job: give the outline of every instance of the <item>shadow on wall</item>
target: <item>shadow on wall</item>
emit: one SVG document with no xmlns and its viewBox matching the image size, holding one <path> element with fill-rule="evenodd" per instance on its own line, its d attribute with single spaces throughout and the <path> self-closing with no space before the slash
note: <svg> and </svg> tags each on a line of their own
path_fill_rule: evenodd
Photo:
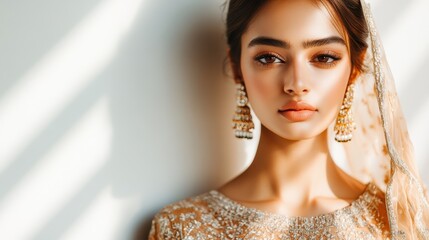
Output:
<svg viewBox="0 0 429 240">
<path fill-rule="evenodd" d="M 12 26 L 5 25 L 4 32 L 12 31 L 8 28 L 14 27 L 13 34 L 5 34 L 2 38 L 1 42 L 2 56 L 8 56 L 0 58 L 0 66 L 6 66 L 0 73 L 0 97 L 4 97 L 4 94 L 13 87 L 17 79 L 23 78 L 26 72 L 37 64 L 44 54 L 50 50 L 73 26 L 83 16 L 88 13 L 90 9 L 99 4 L 99 0 L 88 1 L 76 2 L 67 7 L 70 12 L 72 8 L 74 13 L 63 18 L 60 24 L 52 28 L 44 34 L 37 34 L 38 26 L 46 24 L 58 14 L 62 14 L 62 12 L 43 15 L 42 12 L 34 11 L 34 7 L 30 4 L 24 8 L 22 10 L 27 17 L 35 20 L 31 23 L 32 28 L 28 28 L 28 22 L 22 20 L 22 16 L 15 15 L 9 20 L 13 23 L 5 22 Z M 0 199 L 5 197 L 32 169 L 38 162 L 65 133 L 61 131 L 57 129 L 67 129 L 77 121 L 79 116 L 87 110 L 87 105 L 100 95 L 96 89 L 97 84 L 93 84 L 80 95 L 80 101 L 77 101 L 67 106 L 59 113 L 57 117 L 50 122 L 49 127 L 39 132 L 34 138 L 14 159 L 2 172 L 0 176 Z M 50 5 L 54 7 L 60 3 L 52 0 L 44 0 L 36 4 L 41 5 Z M 27 44 L 30 38 L 37 47 Z M 17 39 L 16 35 L 26 36 Z M 15 47 L 18 44 L 19 48 Z"/>
<path fill-rule="evenodd" d="M 87 0 L 69 1 L 41 0 L 36 2 L 28 2 L 24 5 L 19 5 L 19 9 L 15 3 L 0 3 L 0 19 L 1 39 L 0 39 L 2 54 L 0 58 L 0 66 L 3 66 L 0 72 L 0 97 L 16 84 L 16 80 L 22 78 L 27 71 L 32 68 L 65 36 L 86 16 L 98 5 L 104 1 L 100 0 Z"/>
<path fill-rule="evenodd" d="M 12 222 L 11 227 L 21 229 L 22 225 L 35 231 L 30 238 L 35 240 L 62 239 L 71 232 L 84 235 L 114 232 L 108 239 L 147 239 L 152 216 L 168 203 L 215 188 L 240 172 L 247 165 L 243 141 L 235 140 L 231 127 L 231 119 L 234 111 L 235 89 L 232 78 L 223 73 L 225 50 L 223 23 L 220 17 L 220 6 L 223 1 L 180 0 L 176 1 L 145 1 L 137 19 L 125 36 L 112 60 L 108 59 L 96 74 L 48 121 L 46 127 L 37 131 L 0 174 L 0 200 L 6 199 L 17 190 L 29 176 L 37 176 L 31 179 L 41 191 L 16 205 L 22 204 L 29 208 L 52 208 L 53 214 L 42 220 L 43 216 L 32 216 Z M 103 1 L 56 2 L 52 0 L 45 0 L 29 5 L 12 5 L 27 17 L 17 14 L 10 18 L 14 22 L 0 21 L 13 29 L 0 40 L 0 48 L 6 57 L 0 58 L 0 66 L 6 66 L 0 73 L 0 95 L 4 95 L 22 76 L 59 42 L 67 37 L 68 31 Z M 46 158 L 57 146 L 86 116 L 100 100 L 107 105 L 106 113 L 111 115 L 101 117 L 113 131 L 112 142 L 108 145 L 103 135 L 98 132 L 77 136 L 78 142 L 105 144 L 110 151 L 108 158 L 100 160 L 100 165 L 89 163 L 95 169 L 83 178 L 79 171 L 85 172 L 86 160 L 91 161 L 87 148 L 94 146 L 71 146 L 81 152 L 55 159 L 55 169 L 51 166 L 42 178 L 57 181 L 42 182 L 34 170 L 45 163 Z M 411 81 L 405 88 L 407 105 L 424 97 L 424 81 Z M 97 213 L 89 219 L 94 221 L 85 222 L 93 209 L 98 207 L 100 195 L 106 193 L 108 199 L 103 214 Z M 61 189 L 69 196 L 55 207 L 46 204 L 62 196 L 54 189 Z M 413 80 L 422 79 L 426 72 L 423 65 Z M 83 181 L 75 191 L 64 183 Z M 70 159 L 75 169 L 66 169 L 62 164 Z M 95 57 L 89 48 L 84 57 Z M 116 219 L 100 223 L 105 216 Z M 73 71 L 76 66 L 70 66 L 66 71 Z M 49 86 L 48 92 L 59 90 Z M 102 229 L 107 225 L 115 229 Z M 103 226 L 99 230 L 91 226 Z M 40 11 L 33 10 L 41 6 Z M 28 19 L 34 20 L 29 24 Z"/>
<path fill-rule="evenodd" d="M 17 183 L 29 173 L 39 162 L 90 109 L 101 99 L 107 99 L 113 133 L 110 156 L 93 174 L 83 181 L 81 188 L 64 200 L 59 211 L 55 212 L 45 221 L 31 223 L 37 226 L 32 239 L 60 239 L 75 228 L 98 201 L 99 195 L 107 188 L 112 189 L 114 205 L 118 202 L 120 211 L 107 214 L 119 219 L 113 227 L 116 234 L 110 239 L 146 239 L 149 232 L 150 222 L 153 216 L 160 208 L 168 203 L 217 187 L 242 170 L 246 162 L 243 142 L 235 139 L 231 127 L 231 120 L 234 109 L 234 81 L 223 73 L 225 50 L 224 38 L 219 8 L 222 1 L 214 3 L 196 0 L 175 1 L 146 1 L 132 29 L 125 37 L 113 59 L 96 74 L 83 89 L 74 96 L 36 137 L 18 156 L 2 175 L 0 198 L 5 197 Z M 31 63 L 26 62 L 7 72 L 7 79 L 15 79 L 41 56 L 67 33 L 58 30 L 50 39 L 44 38 L 39 41 L 50 46 L 38 47 L 39 52 L 34 51 L 25 59 Z M 86 11 L 69 11 L 76 17 L 70 20 L 70 25 L 78 23 Z M 41 193 L 46 199 L 58 193 L 49 191 L 49 186 L 43 186 L 47 193 Z M 1 83 L 2 90 L 10 87 L 13 82 Z M 89 9 L 100 1 L 92 1 L 85 6 Z M 86 166 L 80 159 L 73 159 L 77 163 Z M 90 229 L 98 232 L 108 231 L 104 229 Z M 60 181 L 48 184 L 62 185 Z M 93 138 L 94 143 L 103 139 Z M 92 57 L 90 51 L 86 57 Z M 73 1 L 73 6 L 80 6 Z M 103 220 L 101 215 L 96 219 Z"/>
<path fill-rule="evenodd" d="M 116 58 L 115 69 L 110 70 L 114 79 L 109 91 L 114 129 L 114 137 L 112 157 L 110 167 L 114 177 L 113 188 L 114 194 L 119 196 L 142 195 L 142 211 L 129 221 L 134 233 L 133 239 L 146 239 L 149 233 L 151 218 L 161 207 L 171 202 L 203 192 L 218 186 L 238 173 L 245 164 L 243 143 L 234 138 L 231 126 L 235 100 L 233 80 L 224 73 L 225 44 L 222 21 L 218 9 L 209 4 L 195 1 L 187 1 L 192 7 L 182 3 L 172 7 L 172 3 L 159 2 L 153 3 L 139 22 L 138 29 L 125 45 L 123 55 Z"/>
<path fill-rule="evenodd" d="M 164 156 L 159 154 L 163 147 L 152 154 L 153 158 L 147 160 L 147 165 L 154 159 L 166 161 L 165 166 L 172 163 L 171 168 L 178 167 L 179 171 L 173 178 L 178 179 L 186 175 L 194 175 L 187 178 L 193 187 L 185 188 L 205 190 L 210 186 L 214 186 L 232 176 L 245 165 L 243 156 L 241 161 L 236 161 L 237 145 L 231 138 L 232 135 L 229 122 L 233 107 L 233 93 L 232 80 L 220 75 L 224 53 L 225 46 L 221 44 L 224 40 L 220 22 L 216 19 L 212 19 L 205 14 L 200 12 L 201 15 L 192 15 L 193 24 L 185 26 L 178 26 L 177 30 L 182 34 L 174 34 L 175 30 L 168 36 L 173 38 L 178 36 L 176 49 L 167 49 L 174 55 L 173 59 L 166 60 L 166 64 L 158 64 L 166 69 L 158 69 L 159 72 L 175 70 L 174 74 L 159 77 L 154 79 L 167 79 L 166 83 L 173 84 L 165 89 L 176 90 L 176 95 L 185 106 L 178 106 L 176 114 L 180 115 L 181 126 L 182 130 L 172 130 L 186 139 L 181 142 L 180 149 L 201 149 L 196 152 L 189 152 L 187 156 L 193 156 L 193 159 L 186 159 L 186 155 L 176 158 L 180 163 L 174 164 L 173 161 L 165 160 Z M 134 240 L 146 239 L 150 228 L 150 220 L 153 215 L 144 213 L 139 225 L 136 229 Z M 168 125 L 169 115 L 149 114 L 156 119 L 152 119 L 148 126 L 154 126 L 156 122 L 167 121 L 160 125 Z M 200 191 L 196 190 L 174 195 L 160 190 L 160 195 L 169 195 L 171 199 L 189 195 Z M 164 175 L 155 178 L 153 182 L 163 182 L 164 186 L 171 186 L 171 179 Z M 405 3 L 401 3 L 391 11 L 388 19 L 398 16 Z M 156 105 L 168 107 L 170 103 L 178 100 L 165 95 L 169 100 Z M 384 29 L 395 27 L 382 20 L 380 26 Z M 161 133 L 163 139 L 176 138 L 168 133 Z M 157 107 L 150 104 L 147 108 L 155 112 Z M 219 169 L 228 169 L 228 173 L 222 173 Z M 149 87 L 152 79 L 148 78 L 146 83 Z M 201 175 L 193 171 L 201 168 Z M 210 182 L 197 182 L 207 178 Z M 162 207 L 166 202 L 154 204 Z M 156 169 L 155 172 L 163 172 L 163 169 Z M 156 55 L 154 61 L 161 61 Z M 166 95 L 170 94 L 175 95 L 171 92 L 166 92 Z M 179 164 L 187 164 L 180 168 Z M 411 93 L 412 91 L 405 90 L 405 92 Z M 186 167 L 193 165 L 191 169 Z M 417 96 L 422 96 L 420 92 Z"/>
</svg>

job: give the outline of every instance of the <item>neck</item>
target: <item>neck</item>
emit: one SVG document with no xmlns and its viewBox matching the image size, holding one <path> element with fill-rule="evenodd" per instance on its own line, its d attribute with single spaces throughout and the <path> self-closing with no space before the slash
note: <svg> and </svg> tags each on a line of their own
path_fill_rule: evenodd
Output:
<svg viewBox="0 0 429 240">
<path fill-rule="evenodd" d="M 269 130 L 262 126 L 261 131 L 261 136 L 257 152 L 253 162 L 247 172 L 253 177 L 254 181 L 255 190 L 263 193 L 262 195 L 278 198 L 283 198 L 291 194 L 300 195 L 304 198 L 311 198 L 329 189 L 329 182 L 338 180 L 339 174 L 335 165 L 329 153 L 327 141 L 327 132 L 325 131 L 316 137 L 299 141 L 287 140 L 278 136 Z"/>
</svg>

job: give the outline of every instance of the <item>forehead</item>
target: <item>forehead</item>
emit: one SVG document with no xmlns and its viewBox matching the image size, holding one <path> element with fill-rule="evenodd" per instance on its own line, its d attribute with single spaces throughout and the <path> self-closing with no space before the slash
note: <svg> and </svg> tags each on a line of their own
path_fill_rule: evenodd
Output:
<svg viewBox="0 0 429 240">
<path fill-rule="evenodd" d="M 249 24 L 247 31 L 243 34 L 243 38 L 252 38 L 258 36 L 266 36 L 275 37 L 280 39 L 289 41 L 293 45 L 294 42 L 299 42 L 310 39 L 317 39 L 332 36 L 344 37 L 337 29 L 329 12 L 323 4 L 310 0 L 269 0 L 258 12 Z"/>
</svg>

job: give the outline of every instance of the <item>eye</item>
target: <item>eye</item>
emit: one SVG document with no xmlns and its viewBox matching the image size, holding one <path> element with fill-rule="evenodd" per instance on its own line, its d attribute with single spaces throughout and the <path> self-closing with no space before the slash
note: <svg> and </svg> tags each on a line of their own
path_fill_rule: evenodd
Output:
<svg viewBox="0 0 429 240">
<path fill-rule="evenodd" d="M 311 61 L 318 63 L 327 64 L 331 65 L 336 63 L 337 61 L 341 59 L 339 56 L 332 54 L 322 54 L 315 56 L 313 60 Z"/>
<path fill-rule="evenodd" d="M 266 54 L 258 55 L 255 59 L 257 62 L 263 65 L 265 65 L 277 63 L 284 63 L 284 59 L 283 61 L 279 56 L 269 53 L 271 54 Z"/>
</svg>

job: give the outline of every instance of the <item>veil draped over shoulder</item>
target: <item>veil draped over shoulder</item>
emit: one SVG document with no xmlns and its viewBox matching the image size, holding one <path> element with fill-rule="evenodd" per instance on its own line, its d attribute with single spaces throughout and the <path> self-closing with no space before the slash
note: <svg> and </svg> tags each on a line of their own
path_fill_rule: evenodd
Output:
<svg viewBox="0 0 429 240">
<path fill-rule="evenodd" d="M 391 232 L 393 239 L 429 239 L 429 209 L 427 192 L 415 166 L 413 148 L 409 137 L 405 120 L 400 105 L 393 78 L 388 65 L 381 42 L 377 34 L 369 4 L 365 0 L 361 0 L 364 15 L 369 30 L 368 47 L 364 62 L 367 70 L 356 79 L 353 104 L 353 117 L 357 126 L 352 141 L 345 143 L 337 143 L 332 141 L 333 127 L 330 125 L 330 147 L 335 149 L 332 153 L 334 157 L 339 151 L 347 162 L 343 162 L 343 168 L 351 175 L 364 182 L 373 181 L 386 193 L 385 198 Z"/>
</svg>

